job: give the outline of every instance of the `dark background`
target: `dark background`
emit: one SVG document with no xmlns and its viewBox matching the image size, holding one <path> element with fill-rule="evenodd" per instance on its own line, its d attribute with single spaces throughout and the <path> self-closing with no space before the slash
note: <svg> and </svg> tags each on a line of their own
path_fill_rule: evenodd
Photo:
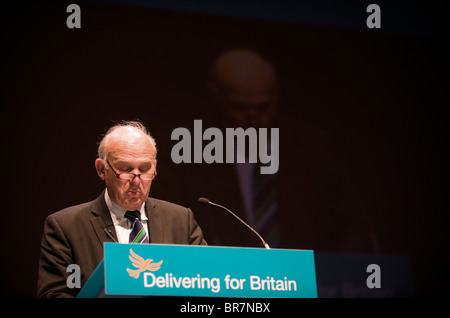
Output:
<svg viewBox="0 0 450 318">
<path fill-rule="evenodd" d="M 66 7 L 70 2 L 59 1 L 35 4 L 24 2 L 18 5 L 6 5 L 2 10 L 2 67 L 1 120 L 3 191 L 3 221 L 1 241 L 2 297 L 34 297 L 41 236 L 45 217 L 65 207 L 95 199 L 105 187 L 96 174 L 94 164 L 99 137 L 114 119 L 142 119 L 155 135 L 186 121 L 201 118 L 212 111 L 205 97 L 208 68 L 219 51 L 232 47 L 249 46 L 262 53 L 277 66 L 281 83 L 280 113 L 319 125 L 337 140 L 344 151 L 347 168 L 373 220 L 383 254 L 410 256 L 413 266 L 416 296 L 441 296 L 446 289 L 449 247 L 448 220 L 448 164 L 446 74 L 442 10 L 438 6 L 401 2 L 396 6 L 376 2 L 382 7 L 382 30 L 368 30 L 365 25 L 367 2 L 303 2 L 297 7 L 290 2 L 248 2 L 226 10 L 222 1 L 215 7 L 199 1 L 197 9 L 183 7 L 176 1 L 166 7 L 128 5 L 103 2 L 78 2 L 82 11 L 82 29 L 66 28 Z"/>
</svg>

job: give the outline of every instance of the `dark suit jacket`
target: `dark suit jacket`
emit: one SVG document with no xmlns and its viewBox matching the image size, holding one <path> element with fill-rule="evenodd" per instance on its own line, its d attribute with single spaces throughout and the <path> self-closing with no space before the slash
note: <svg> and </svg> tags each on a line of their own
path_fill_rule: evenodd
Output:
<svg viewBox="0 0 450 318">
<path fill-rule="evenodd" d="M 81 287 L 84 285 L 103 257 L 103 242 L 113 242 L 106 234 L 105 229 L 117 240 L 114 226 L 104 198 L 104 191 L 96 200 L 64 209 L 48 216 L 45 222 L 44 231 L 41 247 L 41 256 L 39 264 L 37 297 L 69 297 L 76 296 L 80 289 L 75 288 L 69 289 L 66 283 L 67 277 L 71 274 L 66 271 L 69 264 L 79 264 L 81 273 Z M 148 198 L 146 204 L 146 211 L 148 219 L 149 237 L 150 243 L 179 244 L 206 245 L 202 231 L 194 219 L 193 212 L 189 209 L 175 204 L 160 200 Z"/>
</svg>

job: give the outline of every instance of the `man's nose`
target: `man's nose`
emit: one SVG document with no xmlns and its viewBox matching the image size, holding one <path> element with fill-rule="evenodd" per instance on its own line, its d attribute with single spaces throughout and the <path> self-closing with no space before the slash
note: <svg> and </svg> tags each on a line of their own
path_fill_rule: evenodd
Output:
<svg viewBox="0 0 450 318">
<path fill-rule="evenodd" d="M 130 172 L 136 176 L 131 180 L 131 183 L 138 184 L 141 182 L 140 175 L 141 174 L 139 170 L 137 169 L 134 170 Z"/>
<path fill-rule="evenodd" d="M 131 183 L 135 185 L 139 185 L 139 184 L 141 181 L 140 177 L 138 176 L 140 175 L 135 175 L 135 176 L 131 181 L 130 179 L 130 183 Z"/>
</svg>

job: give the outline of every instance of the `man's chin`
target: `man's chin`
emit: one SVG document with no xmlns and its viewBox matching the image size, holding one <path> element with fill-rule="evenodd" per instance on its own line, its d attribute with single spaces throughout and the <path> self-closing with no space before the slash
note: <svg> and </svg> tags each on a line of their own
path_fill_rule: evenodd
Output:
<svg viewBox="0 0 450 318">
<path fill-rule="evenodd" d="M 136 210 L 140 208 L 144 201 L 140 196 L 138 197 L 130 197 L 125 200 L 124 205 L 127 209 L 128 210 Z"/>
</svg>

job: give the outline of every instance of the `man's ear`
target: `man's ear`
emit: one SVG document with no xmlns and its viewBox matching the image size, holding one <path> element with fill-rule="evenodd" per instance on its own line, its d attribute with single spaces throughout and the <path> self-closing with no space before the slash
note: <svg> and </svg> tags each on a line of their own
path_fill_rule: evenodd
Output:
<svg viewBox="0 0 450 318">
<path fill-rule="evenodd" d="M 97 173 L 102 180 L 105 180 L 105 165 L 102 159 L 99 158 L 95 160 L 95 166 Z"/>
</svg>

